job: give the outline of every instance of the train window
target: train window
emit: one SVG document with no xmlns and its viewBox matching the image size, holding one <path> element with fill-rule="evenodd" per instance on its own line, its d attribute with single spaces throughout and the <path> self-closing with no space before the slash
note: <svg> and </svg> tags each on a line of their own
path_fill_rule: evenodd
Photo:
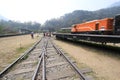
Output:
<svg viewBox="0 0 120 80">
<path fill-rule="evenodd" d="M 73 27 L 76 28 L 76 26 Z"/>
<path fill-rule="evenodd" d="M 72 27 L 76 28 L 76 25 L 72 25 Z"/>
<path fill-rule="evenodd" d="M 120 15 L 119 15 L 115 17 L 115 26 L 120 26 Z"/>
<path fill-rule="evenodd" d="M 99 23 L 96 23 L 95 28 L 95 30 L 98 30 L 99 28 Z"/>
</svg>

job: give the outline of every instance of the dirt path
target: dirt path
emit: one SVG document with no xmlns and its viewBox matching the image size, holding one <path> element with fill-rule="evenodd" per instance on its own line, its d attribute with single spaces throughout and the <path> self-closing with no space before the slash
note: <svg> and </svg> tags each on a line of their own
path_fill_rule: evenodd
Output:
<svg viewBox="0 0 120 80">
<path fill-rule="evenodd" d="M 82 64 L 91 68 L 92 68 L 93 72 L 94 72 L 94 74 L 97 78 L 94 79 L 96 80 L 120 80 L 120 59 L 107 55 L 105 55 L 109 53 L 104 51 L 99 50 L 99 51 L 92 48 L 85 47 L 79 46 L 64 42 L 55 40 L 55 43 L 59 45 L 61 47 L 68 53 L 76 59 L 78 63 Z"/>
</svg>

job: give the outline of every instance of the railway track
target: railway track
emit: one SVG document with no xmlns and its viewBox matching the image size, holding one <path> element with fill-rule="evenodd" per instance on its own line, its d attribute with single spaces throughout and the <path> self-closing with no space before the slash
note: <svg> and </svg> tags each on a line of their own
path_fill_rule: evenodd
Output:
<svg viewBox="0 0 120 80">
<path fill-rule="evenodd" d="M 8 67 L 0 73 L 0 80 L 87 80 L 89 79 L 85 76 L 83 74 L 77 67 L 74 63 L 76 62 L 66 54 L 64 54 L 64 52 L 53 43 L 51 38 L 49 37 L 44 37 L 38 42 L 29 50 L 23 55 L 20 57 Z"/>
<path fill-rule="evenodd" d="M 87 80 L 89 79 L 85 76 L 83 74 L 77 67 L 74 63 L 74 59 L 73 61 L 68 55 L 65 55 L 63 51 L 54 44 L 50 38 L 45 38 L 44 45 L 43 45 L 41 54 L 39 60 L 39 62 L 36 69 L 33 78 L 32 76 L 32 80 Z"/>
<path fill-rule="evenodd" d="M 31 80 L 31 78 L 33 74 L 36 67 L 38 61 L 38 57 L 40 54 L 42 44 L 43 40 L 42 38 L 40 41 L 36 42 L 36 44 L 34 45 L 28 50 L 24 53 L 25 54 L 21 56 L 6 68 L 2 71 L 1 70 L 0 76 L 0 80 Z"/>
</svg>

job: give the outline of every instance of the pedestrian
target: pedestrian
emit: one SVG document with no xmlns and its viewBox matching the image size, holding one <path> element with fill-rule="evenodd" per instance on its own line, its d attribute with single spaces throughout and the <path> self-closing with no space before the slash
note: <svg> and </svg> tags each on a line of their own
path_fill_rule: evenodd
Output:
<svg viewBox="0 0 120 80">
<path fill-rule="evenodd" d="M 45 33 L 43 33 L 44 38 L 45 37 Z"/>
<path fill-rule="evenodd" d="M 34 32 L 31 32 L 31 38 L 34 39 Z"/>
<path fill-rule="evenodd" d="M 49 32 L 49 37 L 51 37 L 51 32 Z"/>
</svg>

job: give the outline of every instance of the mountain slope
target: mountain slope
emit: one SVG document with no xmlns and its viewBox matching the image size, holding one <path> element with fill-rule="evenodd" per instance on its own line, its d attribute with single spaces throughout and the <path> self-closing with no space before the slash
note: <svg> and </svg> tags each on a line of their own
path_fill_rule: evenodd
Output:
<svg viewBox="0 0 120 80">
<path fill-rule="evenodd" d="M 120 6 L 120 1 L 115 3 L 114 3 L 109 6 L 111 7 L 116 7 Z"/>
</svg>

